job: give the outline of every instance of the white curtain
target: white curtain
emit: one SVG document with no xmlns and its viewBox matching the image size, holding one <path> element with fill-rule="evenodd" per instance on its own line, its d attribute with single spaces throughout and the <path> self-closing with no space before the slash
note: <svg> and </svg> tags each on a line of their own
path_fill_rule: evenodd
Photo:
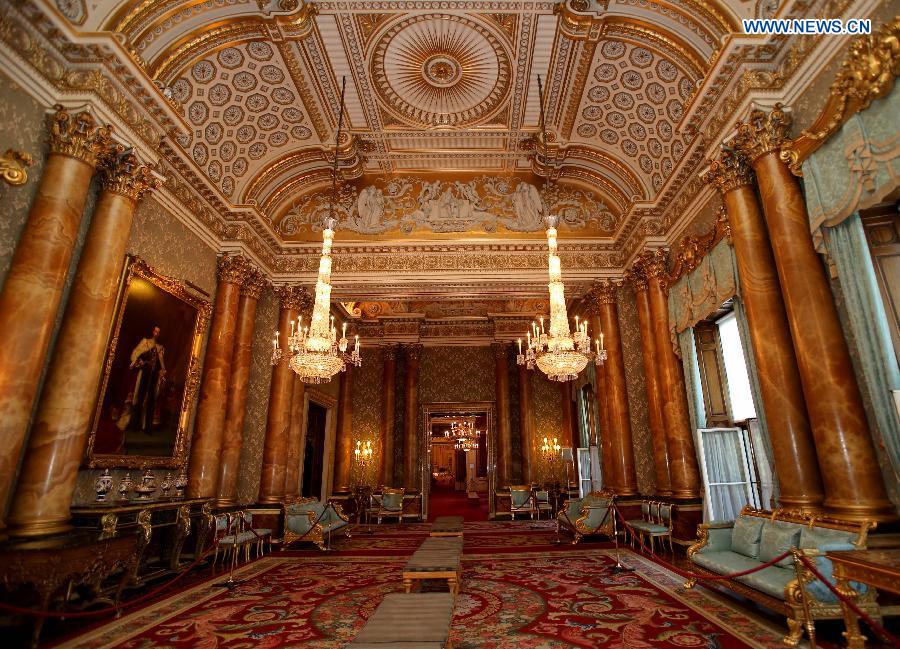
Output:
<svg viewBox="0 0 900 649">
<path fill-rule="evenodd" d="M 729 521 L 736 519 L 744 505 L 753 503 L 743 432 L 737 428 L 713 428 L 698 430 L 702 451 L 703 476 L 707 497 L 705 503 L 705 520 Z"/>
</svg>

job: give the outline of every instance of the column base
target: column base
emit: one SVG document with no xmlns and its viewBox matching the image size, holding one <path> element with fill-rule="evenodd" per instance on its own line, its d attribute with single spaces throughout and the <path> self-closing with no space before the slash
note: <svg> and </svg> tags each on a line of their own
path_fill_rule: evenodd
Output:
<svg viewBox="0 0 900 649">
<path fill-rule="evenodd" d="M 900 517 L 892 503 L 886 500 L 877 501 L 871 504 L 861 505 L 857 503 L 843 503 L 834 499 L 830 500 L 826 498 L 824 505 L 826 514 L 836 518 L 860 522 L 870 521 L 879 523 L 899 521 Z"/>
<path fill-rule="evenodd" d="M 214 503 L 215 508 L 223 508 L 235 506 L 239 503 L 236 498 L 219 498 Z"/>
<path fill-rule="evenodd" d="M 814 501 L 803 499 L 791 499 L 779 497 L 778 500 L 778 507 L 782 509 L 795 510 L 811 513 L 821 513 L 825 511 L 824 507 L 821 500 Z"/>
<path fill-rule="evenodd" d="M 701 495 L 699 491 L 693 490 L 672 490 L 669 495 L 670 498 L 681 501 L 686 500 L 701 500 Z"/>
<path fill-rule="evenodd" d="M 13 521 L 10 522 L 11 527 L 6 532 L 10 538 L 25 538 L 58 535 L 74 530 L 74 526 L 70 524 L 70 518 L 65 519 L 33 521 L 17 524 Z"/>
<path fill-rule="evenodd" d="M 286 497 L 283 496 L 279 497 L 266 497 L 258 498 L 257 504 L 262 505 L 279 505 L 284 503 Z"/>
</svg>

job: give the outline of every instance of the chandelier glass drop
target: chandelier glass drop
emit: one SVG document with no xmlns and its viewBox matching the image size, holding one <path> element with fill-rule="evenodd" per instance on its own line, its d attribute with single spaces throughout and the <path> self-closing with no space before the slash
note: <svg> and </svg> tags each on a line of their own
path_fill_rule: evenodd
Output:
<svg viewBox="0 0 900 649">
<path fill-rule="evenodd" d="M 354 348 L 348 353 L 349 342 L 346 336 L 346 323 L 343 324 L 341 337 L 338 338 L 334 317 L 330 316 L 331 278 L 332 259 L 331 254 L 336 219 L 332 218 L 337 187 L 338 146 L 340 139 L 344 107 L 344 96 L 346 81 L 344 77 L 342 84 L 341 103 L 335 144 L 332 191 L 332 197 L 329 209 L 329 216 L 325 219 L 323 233 L 323 244 L 315 290 L 315 298 L 309 327 L 304 327 L 301 316 L 296 323 L 291 322 L 291 332 L 286 345 L 290 355 L 288 362 L 290 367 L 304 383 L 317 384 L 329 381 L 335 374 L 346 370 L 347 365 L 361 366 L 359 337 L 355 336 Z M 272 363 L 277 363 L 282 356 L 276 331 Z"/>
<path fill-rule="evenodd" d="M 574 380 L 592 359 L 598 366 L 607 357 L 602 347 L 602 338 L 596 342 L 596 354 L 592 351 L 586 323 L 575 319 L 575 332 L 571 332 L 565 300 L 565 288 L 561 276 L 561 261 L 558 255 L 557 229 L 558 217 L 548 214 L 548 208 L 542 196 L 543 208 L 547 230 L 549 277 L 549 300 L 550 314 L 549 331 L 545 330 L 544 317 L 540 317 L 540 326 L 532 322 L 532 330 L 527 333 L 527 345 L 524 351 L 520 338 L 517 363 L 533 370 L 535 365 L 552 380 L 559 381 Z M 540 77 L 538 79 L 541 113 L 541 136 L 545 138 L 543 100 Z"/>
</svg>

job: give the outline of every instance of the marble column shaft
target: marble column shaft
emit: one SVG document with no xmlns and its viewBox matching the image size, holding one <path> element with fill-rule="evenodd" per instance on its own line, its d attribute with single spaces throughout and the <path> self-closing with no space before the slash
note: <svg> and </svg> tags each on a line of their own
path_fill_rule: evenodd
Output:
<svg viewBox="0 0 900 649">
<path fill-rule="evenodd" d="M 278 330 L 282 348 L 282 359 L 273 366 L 270 388 L 260 485 L 258 501 L 262 504 L 273 504 L 282 502 L 284 498 L 286 459 L 290 429 L 290 410 L 293 393 L 293 382 L 296 375 L 288 364 L 289 356 L 286 344 L 291 332 L 291 322 L 296 322 L 301 310 L 307 310 L 313 300 L 306 290 L 291 286 L 280 286 L 275 289 L 281 300 Z"/>
<path fill-rule="evenodd" d="M 596 385 L 595 394 L 599 416 L 599 448 L 601 464 L 603 488 L 615 489 L 615 474 L 613 466 L 613 455 L 615 451 L 612 445 L 612 436 L 610 432 L 610 424 L 608 398 L 608 375 L 607 366 L 605 363 L 599 366 L 595 366 Z M 590 326 L 595 336 L 599 339 L 599 332 L 603 330 L 598 314 L 592 314 Z"/>
<path fill-rule="evenodd" d="M 750 160 L 756 174 L 764 213 L 773 249 L 825 490 L 824 506 L 829 513 L 843 518 L 887 520 L 896 518 L 896 512 L 888 500 L 868 426 L 861 396 L 831 291 L 826 279 L 822 263 L 813 246 L 808 216 L 799 183 L 779 156 L 780 145 L 786 140 L 791 118 L 777 106 L 772 112 L 753 111 L 749 123 L 738 126 L 737 146 Z"/>
<path fill-rule="evenodd" d="M 219 471 L 217 506 L 222 507 L 230 506 L 237 503 L 237 492 L 240 458 L 246 414 L 247 398 L 252 357 L 252 350 L 258 299 L 266 283 L 262 274 L 257 270 L 252 272 L 240 289 L 234 341 L 234 351 L 228 388 Z"/>
<path fill-rule="evenodd" d="M 531 376 L 529 371 L 525 365 L 518 365 L 519 377 L 519 413 L 522 461 L 522 483 L 532 483 L 536 477 L 532 474 L 534 447 L 533 426 L 531 410 L 531 395 L 530 382 Z"/>
<path fill-rule="evenodd" d="M 299 376 L 295 375 L 293 380 L 290 411 L 289 412 L 289 430 L 285 464 L 285 476 L 284 493 L 285 499 L 300 497 L 300 463 L 303 452 L 302 446 L 303 438 L 303 421 L 305 394 L 305 385 Z"/>
<path fill-rule="evenodd" d="M 109 130 L 98 126 L 92 116 L 85 112 L 72 115 L 58 106 L 57 111 L 50 119 L 50 151 L 28 217 L 21 234 L 0 294 L 0 328 L 5 334 L 4 344 L 0 346 L 0 530 L 4 527 L 2 520 L 15 478 L 52 332 L 97 158 L 109 145 Z"/>
<path fill-rule="evenodd" d="M 191 446 L 188 476 L 187 495 L 191 498 L 205 498 L 217 496 L 220 471 L 220 457 L 222 449 L 228 391 L 235 348 L 235 334 L 241 286 L 252 270 L 245 257 L 224 255 L 218 259 L 218 274 L 219 280 L 214 303 L 210 334 L 206 350 L 203 375 L 201 382 L 199 403 Z"/>
<path fill-rule="evenodd" d="M 396 398 L 396 369 L 397 347 L 394 343 L 384 347 L 382 405 L 382 412 L 380 434 L 380 456 L 381 460 L 380 483 L 384 486 L 394 486 L 394 471 L 395 459 L 394 436 Z"/>
<path fill-rule="evenodd" d="M 115 149 L 104 155 L 100 167 L 101 189 L 72 285 L 63 320 L 49 367 L 42 398 L 34 421 L 9 520 L 12 536 L 27 536 L 60 533 L 69 529 L 70 505 L 94 412 L 94 402 L 101 380 L 110 329 L 112 325 L 133 215 L 139 199 L 158 184 L 151 171 L 132 155 L 124 155 L 122 150 Z"/>
<path fill-rule="evenodd" d="M 669 324 L 667 290 L 665 283 L 666 269 L 666 256 L 660 249 L 653 253 L 646 253 L 643 260 L 648 277 L 648 295 L 656 349 L 661 391 L 663 396 L 663 406 L 672 496 L 681 499 L 693 499 L 700 496 L 700 479 L 692 428 L 689 415 L 686 390 L 681 363 L 674 351 Z"/>
<path fill-rule="evenodd" d="M 760 387 L 779 485 L 779 505 L 790 509 L 821 510 L 824 496 L 803 390 L 773 253 L 765 223 L 753 187 L 753 177 L 747 164 L 738 154 L 726 150 L 711 164 L 707 180 L 715 184 L 722 193 L 728 217 L 754 358 L 758 369 Z"/>
<path fill-rule="evenodd" d="M 657 495 L 668 496 L 672 494 L 669 472 L 669 466 L 662 393 L 659 375 L 659 366 L 652 324 L 646 278 L 637 270 L 633 270 L 628 274 L 635 290 L 636 302 L 639 324 L 646 392 L 648 400 L 648 417 L 651 430 L 651 438 L 654 460 L 654 473 Z"/>
<path fill-rule="evenodd" d="M 513 478 L 511 458 L 512 452 L 512 443 L 510 401 L 509 386 L 508 355 L 506 343 L 493 343 L 493 347 L 495 362 L 495 395 L 497 410 L 498 455 L 498 473 L 497 484 L 503 486 L 509 485 Z"/>
<path fill-rule="evenodd" d="M 609 414 L 609 432 L 613 448 L 612 463 L 615 490 L 618 495 L 629 496 L 638 493 L 633 447 L 633 441 L 623 353 L 621 343 L 621 337 L 616 300 L 617 284 L 607 281 L 595 283 L 588 297 L 595 302 L 601 329 L 593 331 L 598 337 L 601 330 L 605 337 L 604 344 L 608 357 L 605 362 L 606 378 L 607 405 Z"/>
<path fill-rule="evenodd" d="M 404 484 L 407 490 L 418 488 L 418 467 L 417 434 L 419 363 L 422 345 L 415 344 L 406 346 L 405 405 L 404 428 Z"/>
<path fill-rule="evenodd" d="M 353 460 L 352 397 L 353 365 L 348 365 L 346 370 L 342 374 L 340 378 L 338 413 L 335 448 L 335 471 L 334 484 L 336 489 L 350 489 L 350 478 L 351 464 Z"/>
</svg>

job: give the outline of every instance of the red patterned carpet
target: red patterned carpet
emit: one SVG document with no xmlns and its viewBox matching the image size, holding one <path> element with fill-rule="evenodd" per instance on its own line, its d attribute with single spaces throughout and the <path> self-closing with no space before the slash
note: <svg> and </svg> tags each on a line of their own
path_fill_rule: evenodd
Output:
<svg viewBox="0 0 900 649">
<path fill-rule="evenodd" d="M 455 649 L 530 649 L 599 648 L 622 649 L 698 647 L 706 649 L 779 648 L 782 630 L 772 627 L 701 588 L 681 591 L 681 579 L 658 565 L 625 549 L 622 560 L 638 569 L 634 572 L 615 574 L 613 550 L 569 545 L 557 553 L 531 549 L 516 553 L 507 546 L 497 551 L 482 551 L 469 543 L 487 544 L 492 536 L 499 549 L 503 541 L 533 535 L 546 539 L 548 530 L 533 529 L 522 523 L 511 525 L 482 523 L 467 527 L 462 588 L 455 609 L 452 638 Z M 339 649 L 353 638 L 385 594 L 401 590 L 400 573 L 405 556 L 362 556 L 344 552 L 335 554 L 277 553 L 239 569 L 237 577 L 242 583 L 231 591 L 213 585 L 220 580 L 208 581 L 69 641 L 64 647 L 182 648 L 187 647 L 308 647 L 312 649 Z M 422 534 L 424 530 L 390 530 L 376 540 Z"/>
</svg>

